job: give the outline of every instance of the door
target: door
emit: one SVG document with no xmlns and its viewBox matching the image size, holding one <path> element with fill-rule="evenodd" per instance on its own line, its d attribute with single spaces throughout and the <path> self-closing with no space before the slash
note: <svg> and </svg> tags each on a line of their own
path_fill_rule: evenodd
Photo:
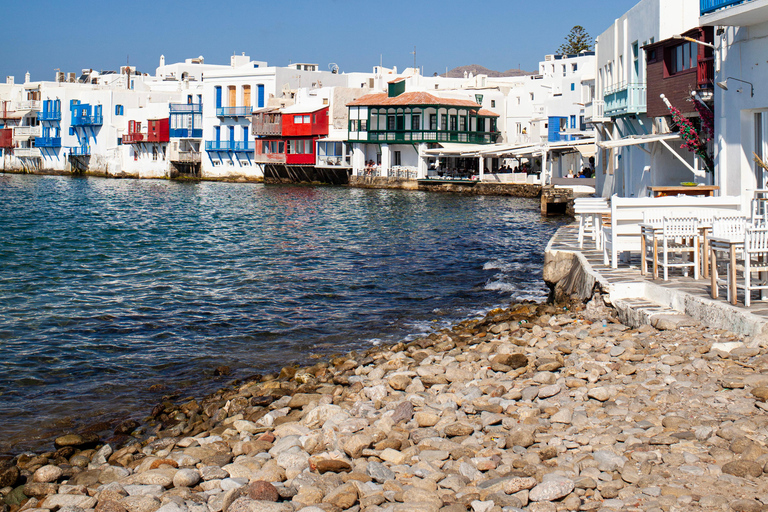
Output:
<svg viewBox="0 0 768 512">
<path fill-rule="evenodd" d="M 217 109 L 222 107 L 222 87 L 220 86 L 216 86 L 215 89 L 215 101 L 216 107 Z"/>
<path fill-rule="evenodd" d="M 754 159 L 754 169 L 756 180 L 757 188 L 762 189 L 768 188 L 768 169 L 763 165 L 768 165 L 768 111 L 763 111 L 755 113 L 755 155 L 763 164 Z"/>
<path fill-rule="evenodd" d="M 243 88 L 243 106 L 248 107 L 252 106 L 251 105 L 251 86 L 249 85 L 244 85 Z"/>
<path fill-rule="evenodd" d="M 236 87 L 234 86 L 228 86 L 228 101 L 229 101 L 228 105 L 229 107 L 233 107 L 237 106 L 237 102 Z"/>
<path fill-rule="evenodd" d="M 264 85 L 262 84 L 257 85 L 258 91 L 258 107 L 263 109 L 264 105 Z"/>
</svg>

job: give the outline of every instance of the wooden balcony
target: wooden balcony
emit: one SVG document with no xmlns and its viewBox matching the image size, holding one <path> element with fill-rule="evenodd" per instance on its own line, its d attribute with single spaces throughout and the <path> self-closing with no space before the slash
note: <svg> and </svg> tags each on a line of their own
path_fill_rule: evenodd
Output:
<svg viewBox="0 0 768 512">
<path fill-rule="evenodd" d="M 145 139 L 145 134 L 138 132 L 130 132 L 123 135 L 122 140 L 122 144 L 133 144 L 143 142 Z"/>
<path fill-rule="evenodd" d="M 17 126 L 13 128 L 13 135 L 14 141 L 24 141 L 28 140 L 33 137 L 38 137 L 42 135 L 42 126 Z"/>
<path fill-rule="evenodd" d="M 37 158 L 41 156 L 40 150 L 37 148 L 16 148 L 13 150 L 15 156 L 19 158 Z"/>
</svg>

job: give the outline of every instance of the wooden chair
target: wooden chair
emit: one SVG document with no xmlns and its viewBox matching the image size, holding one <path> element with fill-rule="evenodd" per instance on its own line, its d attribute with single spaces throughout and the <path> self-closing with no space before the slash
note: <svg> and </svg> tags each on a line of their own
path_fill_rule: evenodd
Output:
<svg viewBox="0 0 768 512">
<path fill-rule="evenodd" d="M 698 219 L 694 217 L 664 217 L 662 223 L 662 232 L 661 239 L 663 260 L 657 264 L 663 268 L 664 281 L 668 280 L 669 268 L 680 268 L 685 270 L 689 267 L 693 267 L 694 279 L 698 279 L 700 266 L 699 259 L 699 238 Z M 673 257 L 677 254 L 681 255 L 679 261 L 673 261 Z"/>
<path fill-rule="evenodd" d="M 742 271 L 744 284 L 740 285 L 737 280 L 737 288 L 743 288 L 745 292 L 745 306 L 749 308 L 751 300 L 751 292 L 754 290 L 768 290 L 768 228 L 764 227 L 747 227 L 744 237 L 743 260 L 742 264 L 737 264 L 737 271 Z M 757 274 L 755 280 L 753 280 L 753 274 Z"/>
</svg>

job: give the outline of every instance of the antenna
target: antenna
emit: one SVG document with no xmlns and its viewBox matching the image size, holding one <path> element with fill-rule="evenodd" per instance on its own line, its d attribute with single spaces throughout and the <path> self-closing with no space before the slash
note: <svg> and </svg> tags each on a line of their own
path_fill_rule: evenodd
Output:
<svg viewBox="0 0 768 512">
<path fill-rule="evenodd" d="M 413 58 L 413 68 L 415 72 L 416 70 L 416 46 L 414 46 L 414 51 L 412 52 Z"/>
</svg>

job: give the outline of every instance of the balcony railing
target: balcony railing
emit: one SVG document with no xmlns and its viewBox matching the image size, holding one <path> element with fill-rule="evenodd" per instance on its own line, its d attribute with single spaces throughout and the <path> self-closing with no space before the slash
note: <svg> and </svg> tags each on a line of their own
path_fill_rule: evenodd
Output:
<svg viewBox="0 0 768 512">
<path fill-rule="evenodd" d="M 235 106 L 231 107 L 220 107 L 216 109 L 217 117 L 243 117 L 251 115 L 251 107 L 241 106 Z"/>
<path fill-rule="evenodd" d="M 87 146 L 75 147 L 71 147 L 69 153 L 72 156 L 90 156 L 91 152 L 90 145 L 85 145 Z"/>
<path fill-rule="evenodd" d="M 103 115 L 99 114 L 95 114 L 93 115 L 87 115 L 77 116 L 72 118 L 72 126 L 101 126 L 103 123 Z"/>
<path fill-rule="evenodd" d="M 169 136 L 172 138 L 202 138 L 202 129 L 172 128 L 169 131 Z"/>
<path fill-rule="evenodd" d="M 16 110 L 40 110 L 41 102 L 38 100 L 26 100 L 16 103 Z"/>
<path fill-rule="evenodd" d="M 13 128 L 13 135 L 15 140 L 26 140 L 32 137 L 37 137 L 41 135 L 42 131 L 41 126 L 18 126 Z"/>
<path fill-rule="evenodd" d="M 145 138 L 145 134 L 138 132 L 130 132 L 123 135 L 122 140 L 122 144 L 132 144 L 142 142 Z"/>
<path fill-rule="evenodd" d="M 35 137 L 35 146 L 39 148 L 61 148 L 61 137 Z"/>
<path fill-rule="evenodd" d="M 413 131 L 407 130 L 384 130 L 382 131 L 369 131 L 360 133 L 367 133 L 367 138 L 357 138 L 352 134 L 350 134 L 350 140 L 366 142 L 409 143 L 449 142 L 483 144 L 495 143 L 500 132 L 474 132 L 458 131 L 436 130 Z"/>
<path fill-rule="evenodd" d="M 318 165 L 328 167 L 350 167 L 351 163 L 349 157 L 345 157 L 341 155 L 336 156 L 334 155 L 327 155 L 325 156 L 318 156 Z"/>
<path fill-rule="evenodd" d="M 221 151 L 244 152 L 249 152 L 254 151 L 254 146 L 247 141 L 206 141 L 205 147 L 206 151 Z"/>
<path fill-rule="evenodd" d="M 33 158 L 42 156 L 38 148 L 14 148 L 14 156 L 21 158 Z"/>
<path fill-rule="evenodd" d="M 604 95 L 605 106 L 604 109 L 604 115 L 609 116 L 617 116 L 631 114 L 638 114 L 646 112 L 646 85 L 638 83 L 622 83 L 605 90 Z"/>
<path fill-rule="evenodd" d="M 701 15 L 705 15 L 724 8 L 739 4 L 746 3 L 752 0 L 700 0 L 700 11 Z"/>
<path fill-rule="evenodd" d="M 202 104 L 193 104 L 171 103 L 169 105 L 171 114 L 202 114 Z"/>
<path fill-rule="evenodd" d="M 201 153 L 196 151 L 180 151 L 175 154 L 171 154 L 170 160 L 174 162 L 181 163 L 201 163 Z"/>
<path fill-rule="evenodd" d="M 252 133 L 257 136 L 278 136 L 282 134 L 282 122 L 273 123 L 259 122 L 257 121 L 253 123 L 252 129 Z"/>
<path fill-rule="evenodd" d="M 37 117 L 39 121 L 61 121 L 62 118 L 61 111 L 42 111 L 37 113 Z"/>
</svg>

